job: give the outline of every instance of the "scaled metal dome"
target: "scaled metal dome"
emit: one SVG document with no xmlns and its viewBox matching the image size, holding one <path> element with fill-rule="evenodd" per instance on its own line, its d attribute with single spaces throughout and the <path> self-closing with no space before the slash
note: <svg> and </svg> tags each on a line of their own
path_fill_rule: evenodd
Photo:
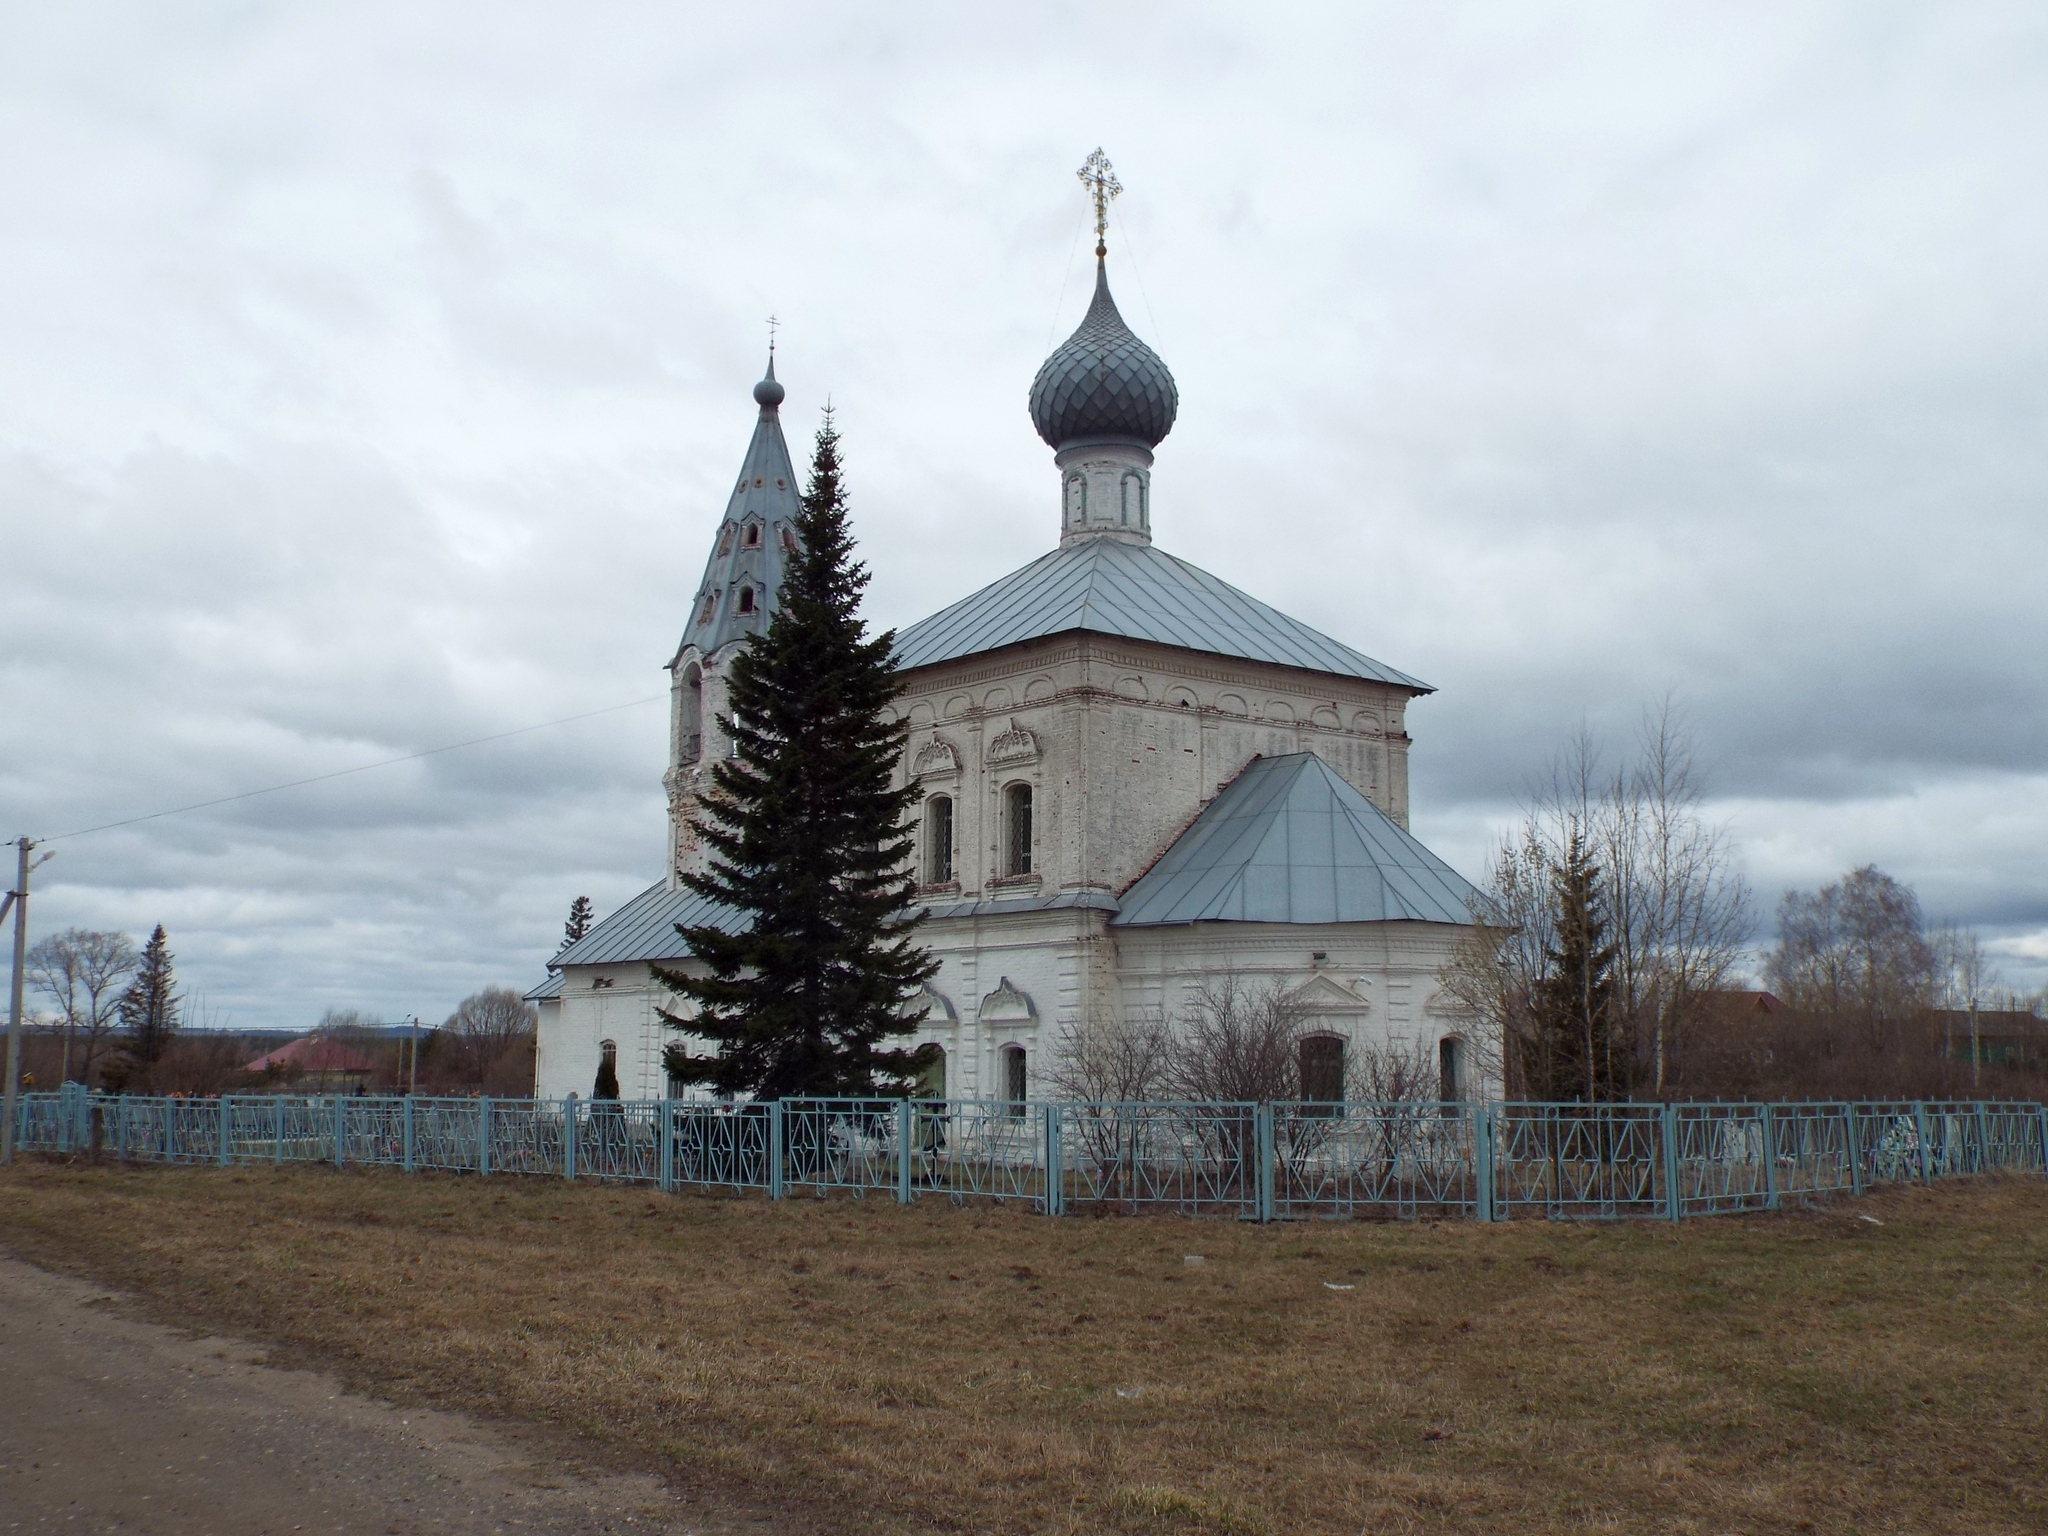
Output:
<svg viewBox="0 0 2048 1536">
<path fill-rule="evenodd" d="M 1030 392 L 1030 411 L 1038 435 L 1055 450 L 1076 442 L 1123 441 L 1154 448 L 1170 431 L 1177 415 L 1178 396 L 1174 379 L 1161 358 L 1126 327 L 1110 294 L 1104 263 L 1099 258 L 1095 298 L 1080 326 L 1041 366 Z"/>
</svg>

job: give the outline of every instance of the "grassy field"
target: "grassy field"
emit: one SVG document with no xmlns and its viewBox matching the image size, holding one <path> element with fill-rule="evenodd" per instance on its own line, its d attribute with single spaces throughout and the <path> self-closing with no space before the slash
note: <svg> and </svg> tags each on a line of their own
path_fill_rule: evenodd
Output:
<svg viewBox="0 0 2048 1536">
<path fill-rule="evenodd" d="M 141 1295 L 158 1314 L 258 1339 L 401 1401 L 421 1400 L 565 1426 L 609 1458 L 791 1499 L 819 1529 L 1026 1532 L 2037 1532 L 2048 1528 L 2048 1185 L 2037 1178 L 1894 1192 L 1824 1211 L 1668 1225 L 1252 1225 L 1160 1219 L 1048 1219 L 1021 1212 L 864 1202 L 727 1200 L 532 1180 L 408 1177 L 397 1173 L 80 1167 L 30 1163 L 0 1176 L 0 1248 Z"/>
</svg>

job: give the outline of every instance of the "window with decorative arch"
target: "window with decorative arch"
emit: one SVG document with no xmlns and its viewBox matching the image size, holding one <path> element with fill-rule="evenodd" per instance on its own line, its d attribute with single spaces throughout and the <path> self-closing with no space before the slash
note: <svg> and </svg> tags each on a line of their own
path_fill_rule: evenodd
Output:
<svg viewBox="0 0 2048 1536">
<path fill-rule="evenodd" d="M 684 670 L 678 726 L 678 755 L 681 762 L 695 762 L 700 759 L 702 747 L 702 670 L 694 662 Z"/>
<path fill-rule="evenodd" d="M 1302 1036 L 1297 1045 L 1300 1098 L 1307 1103 L 1332 1105 L 1342 1102 L 1345 1096 L 1346 1040 L 1340 1035 L 1319 1033 Z"/>
<path fill-rule="evenodd" d="M 1439 1099 L 1446 1103 L 1464 1102 L 1471 1086 L 1468 1080 L 1469 1070 L 1465 1041 L 1455 1036 L 1447 1036 L 1440 1040 L 1438 1054 L 1439 1076 Z"/>
<path fill-rule="evenodd" d="M 954 882 L 954 802 L 949 795 L 935 795 L 926 801 L 924 823 L 924 883 L 930 885 L 946 885 Z"/>
<path fill-rule="evenodd" d="M 742 615 L 752 615 L 756 610 L 756 602 L 755 589 L 750 586 L 742 586 L 738 593 L 737 612 Z"/>
<path fill-rule="evenodd" d="M 1025 1047 L 1019 1044 L 1011 1044 L 1003 1047 L 999 1053 L 1003 1096 L 1006 1112 L 1013 1117 L 1024 1116 L 1028 1085 L 1028 1057 Z"/>
<path fill-rule="evenodd" d="M 1026 876 L 1033 873 L 1034 805 L 1034 787 L 1026 781 L 1006 785 L 1002 795 L 1003 819 L 1003 875 L 1008 876 Z"/>
</svg>

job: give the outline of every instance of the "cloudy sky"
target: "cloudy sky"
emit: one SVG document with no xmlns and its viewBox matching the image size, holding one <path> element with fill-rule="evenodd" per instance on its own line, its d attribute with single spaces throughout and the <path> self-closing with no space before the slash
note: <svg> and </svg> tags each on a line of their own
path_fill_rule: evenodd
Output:
<svg viewBox="0 0 2048 1536">
<path fill-rule="evenodd" d="M 49 836 L 601 709 L 597 717 L 310 787 L 64 840 L 40 879 L 35 925 L 166 926 L 205 1019 L 302 1026 L 331 1004 L 437 1019 L 478 984 L 537 981 L 575 893 L 608 910 L 659 873 L 664 714 L 656 699 L 751 419 L 767 314 L 778 314 L 795 451 L 829 395 L 840 412 L 877 623 L 906 624 L 1048 549 L 1057 534 L 1057 481 L 1023 407 L 1036 364 L 1081 314 L 1088 278 L 1077 164 L 1100 142 L 1127 186 L 1109 242 L 1123 312 L 1174 367 L 1184 403 L 1154 482 L 1161 544 L 1442 690 L 1412 710 L 1416 830 L 1469 874 L 1544 762 L 1580 727 L 1622 749 L 1645 708 L 1669 692 L 1686 708 L 1751 880 L 1766 899 L 1871 860 L 1917 886 L 1930 911 L 1981 926 L 2012 981 L 2048 981 L 2048 23 L 2039 5 L 1218 6 L 169 4 L 8 6 L 0 25 L 0 832 Z"/>
</svg>

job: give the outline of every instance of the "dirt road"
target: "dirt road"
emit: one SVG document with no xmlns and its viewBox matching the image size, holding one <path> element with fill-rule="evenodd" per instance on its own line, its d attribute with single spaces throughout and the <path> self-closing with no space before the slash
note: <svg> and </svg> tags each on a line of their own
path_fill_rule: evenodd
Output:
<svg viewBox="0 0 2048 1536">
<path fill-rule="evenodd" d="M 0 1536 L 44 1532 L 219 1536 L 265 1533 L 564 1533 L 771 1533 L 790 1528 L 765 1514 L 697 1509 L 651 1477 L 568 1470 L 541 1442 L 452 1413 L 392 1407 L 346 1391 L 325 1375 L 266 1366 L 261 1348 L 217 1337 L 197 1338 L 121 1315 L 118 1299 L 98 1288 L 0 1257 Z"/>
</svg>

